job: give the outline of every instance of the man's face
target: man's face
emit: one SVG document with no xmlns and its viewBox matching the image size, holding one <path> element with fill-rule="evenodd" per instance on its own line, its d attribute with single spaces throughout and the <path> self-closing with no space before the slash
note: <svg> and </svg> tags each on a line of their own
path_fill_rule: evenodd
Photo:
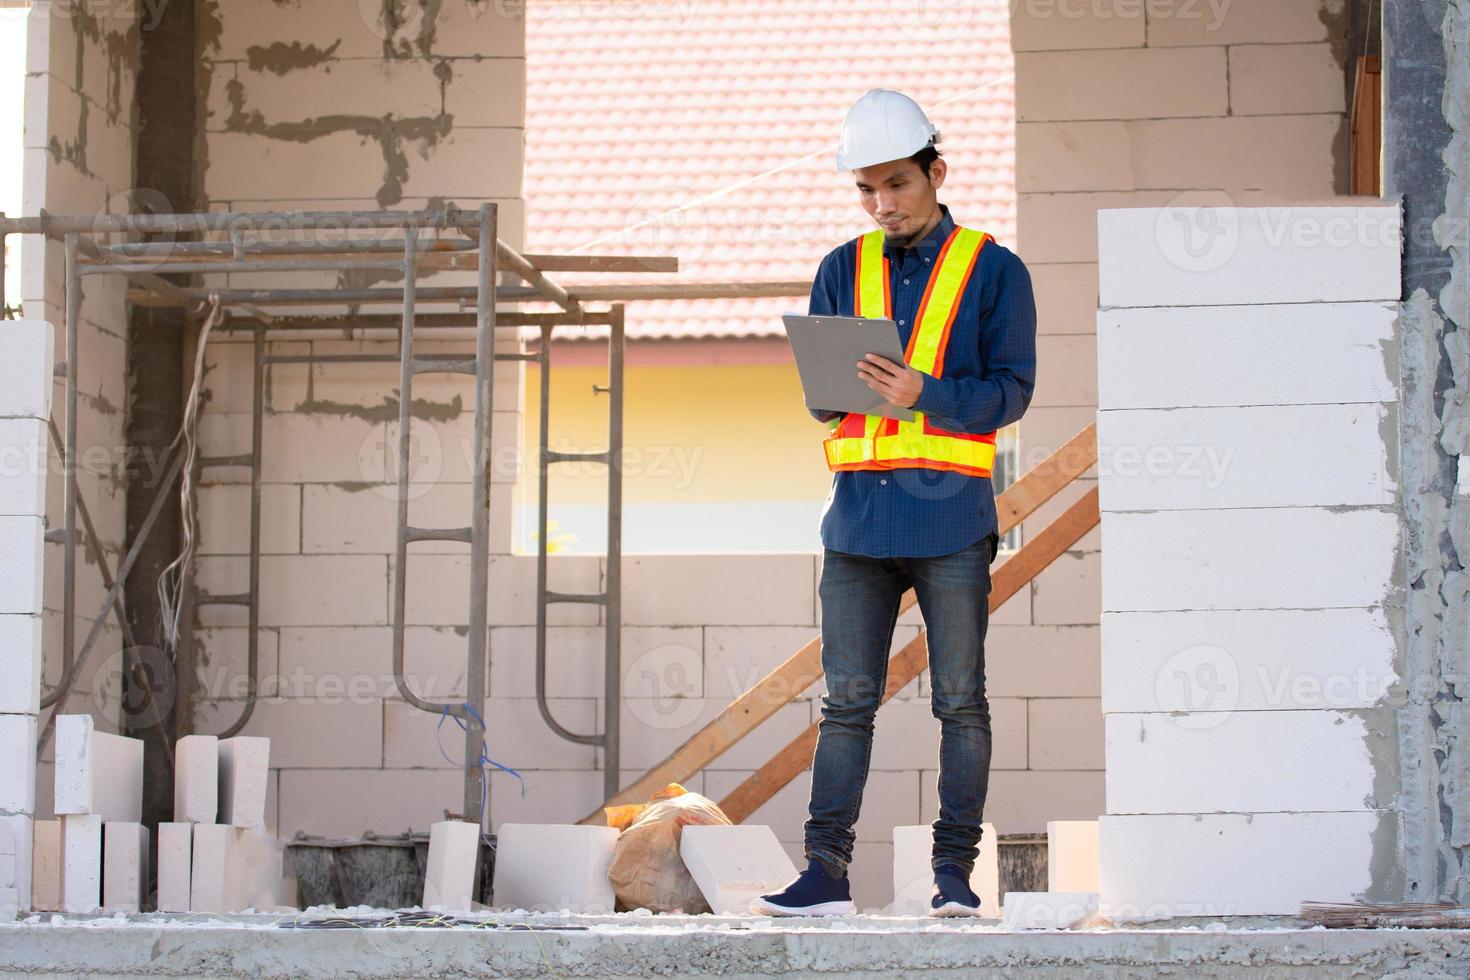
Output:
<svg viewBox="0 0 1470 980">
<path fill-rule="evenodd" d="M 863 208 L 884 231 L 886 238 L 901 245 L 906 243 L 923 229 L 937 207 L 937 190 L 943 184 L 945 163 L 941 158 L 933 161 L 928 177 L 917 162 L 907 158 L 853 170 L 853 174 Z"/>
</svg>

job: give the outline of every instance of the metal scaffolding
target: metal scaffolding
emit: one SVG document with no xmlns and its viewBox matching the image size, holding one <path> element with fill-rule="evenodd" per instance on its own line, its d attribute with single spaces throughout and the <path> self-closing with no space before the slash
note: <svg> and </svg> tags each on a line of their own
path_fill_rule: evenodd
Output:
<svg viewBox="0 0 1470 980">
<path fill-rule="evenodd" d="M 121 590 L 183 469 L 184 452 L 175 452 L 153 503 L 113 577 L 77 483 L 78 339 L 82 277 L 105 274 L 126 276 L 133 303 L 183 307 L 195 318 L 214 300 L 228 311 L 220 330 L 250 333 L 253 343 L 251 446 L 246 453 L 198 458 L 195 468 L 244 467 L 250 469 L 248 581 L 238 593 L 208 595 L 195 587 L 191 568 L 184 571 L 185 610 L 213 604 L 244 607 L 247 619 L 247 687 L 242 713 L 220 735 L 239 733 L 250 720 L 259 696 L 260 542 L 265 372 L 271 364 L 397 362 L 399 369 L 396 526 L 392 603 L 392 667 L 397 692 L 413 707 L 459 720 L 465 735 L 463 819 L 478 823 L 484 818 L 484 702 L 488 647 L 490 456 L 495 361 L 535 361 L 541 370 L 536 617 L 536 699 L 543 718 L 559 737 L 602 748 L 606 796 L 618 790 L 619 749 L 624 312 L 621 303 L 588 310 L 583 299 L 671 295 L 666 288 L 625 286 L 577 297 L 546 277 L 545 269 L 605 272 L 672 272 L 678 267 L 673 258 L 625 256 L 522 256 L 498 239 L 496 204 L 486 203 L 473 212 L 450 206 L 422 211 L 198 213 L 0 218 L 0 264 L 8 235 L 37 234 L 63 241 L 65 252 L 65 431 L 51 425 L 64 468 L 63 521 L 45 539 L 63 545 L 61 679 L 42 704 L 53 709 L 36 750 L 40 753 L 111 613 L 116 617 L 128 648 L 136 647 L 120 602 Z M 461 542 L 470 548 L 466 691 L 464 702 L 428 700 L 414 690 L 403 673 L 408 546 L 423 541 Z M 473 376 L 475 389 L 471 515 L 466 526 L 413 527 L 408 511 L 412 388 L 417 375 L 446 373 Z M 608 465 L 607 576 L 602 592 L 576 593 L 553 590 L 548 584 L 547 479 L 550 464 L 593 461 Z M 608 385 L 596 389 L 609 395 L 609 447 L 601 453 L 562 453 L 549 451 L 549 386 L 553 333 L 560 325 L 608 325 Z M 554 720 L 546 697 L 547 606 L 553 603 L 588 603 L 602 606 L 604 625 L 604 715 L 600 734 L 575 733 Z M 401 271 L 402 286 L 365 289 L 209 288 L 177 285 L 159 274 L 292 272 L 302 271 Z M 382 337 L 384 331 L 398 346 L 397 354 L 271 355 L 268 340 L 306 336 Z M 76 640 L 78 519 L 107 592 L 79 649 Z M 473 330 L 473 354 L 416 354 L 413 345 L 422 331 Z M 495 352 L 496 329 L 539 328 L 536 351 Z M 476 286 L 424 287 L 417 282 L 422 272 L 447 269 L 478 272 Z M 110 242 L 111 235 L 227 235 L 227 241 Z M 553 312 L 497 312 L 497 300 L 555 303 Z M 272 307 L 343 306 L 319 315 L 275 314 Z M 168 734 L 154 712 L 153 731 L 171 760 Z M 498 286 L 495 278 L 502 268 L 521 279 L 525 286 Z M 353 239 L 364 229 L 398 234 L 387 239 Z M 134 659 L 135 680 L 147 698 L 150 686 Z M 420 304 L 455 304 L 451 311 L 420 312 Z M 397 314 L 363 310 L 385 304 L 401 305 Z M 729 287 L 711 286 L 703 295 L 730 295 Z"/>
</svg>

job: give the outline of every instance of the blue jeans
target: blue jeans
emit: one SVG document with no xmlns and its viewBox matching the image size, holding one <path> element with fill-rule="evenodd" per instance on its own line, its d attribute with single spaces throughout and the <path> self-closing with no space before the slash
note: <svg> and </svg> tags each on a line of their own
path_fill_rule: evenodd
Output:
<svg viewBox="0 0 1470 980">
<path fill-rule="evenodd" d="M 819 592 L 822 609 L 822 658 L 828 693 L 823 699 L 805 838 L 805 855 L 844 869 L 851 861 L 855 836 L 852 829 L 858 817 L 869 766 L 875 718 L 886 683 L 889 652 L 903 592 L 913 586 L 925 622 L 931 682 L 931 710 L 940 723 L 938 795 L 940 812 L 933 826 L 932 866 L 955 864 L 969 873 L 977 857 L 989 773 L 992 739 L 984 670 L 984 642 L 988 621 L 990 569 L 999 542 L 994 533 L 955 553 L 925 558 L 875 558 L 825 549 Z"/>
</svg>

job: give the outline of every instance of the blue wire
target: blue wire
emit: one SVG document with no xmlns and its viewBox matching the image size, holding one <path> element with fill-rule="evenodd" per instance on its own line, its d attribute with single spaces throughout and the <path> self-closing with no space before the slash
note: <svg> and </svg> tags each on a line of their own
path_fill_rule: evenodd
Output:
<svg viewBox="0 0 1470 980">
<path fill-rule="evenodd" d="M 487 764 L 516 778 L 519 784 L 521 799 L 525 798 L 525 784 L 522 775 L 515 770 L 490 758 L 487 753 L 487 743 L 482 733 L 479 757 L 473 764 L 483 767 Z M 445 704 L 436 728 L 436 742 L 442 757 L 452 765 L 459 765 L 445 751 L 442 742 L 442 727 L 446 718 L 452 718 L 462 731 L 468 731 L 467 727 L 463 721 L 449 712 L 450 705 Z M 479 724 L 483 734 L 487 727 L 480 715 L 467 702 L 462 706 Z M 487 808 L 488 796 L 488 779 L 482 782 L 482 812 Z"/>
</svg>

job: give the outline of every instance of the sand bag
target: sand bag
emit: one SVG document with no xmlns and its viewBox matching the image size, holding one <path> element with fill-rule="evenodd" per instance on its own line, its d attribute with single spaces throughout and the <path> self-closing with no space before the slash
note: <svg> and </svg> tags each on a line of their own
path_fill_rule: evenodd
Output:
<svg viewBox="0 0 1470 980">
<path fill-rule="evenodd" d="M 657 912 L 682 912 L 693 914 L 711 911 L 678 852 L 682 828 L 687 825 L 727 825 L 731 822 L 714 802 L 699 794 L 686 793 L 654 802 L 645 807 L 619 836 L 608 872 L 621 910 L 644 908 Z"/>
</svg>

